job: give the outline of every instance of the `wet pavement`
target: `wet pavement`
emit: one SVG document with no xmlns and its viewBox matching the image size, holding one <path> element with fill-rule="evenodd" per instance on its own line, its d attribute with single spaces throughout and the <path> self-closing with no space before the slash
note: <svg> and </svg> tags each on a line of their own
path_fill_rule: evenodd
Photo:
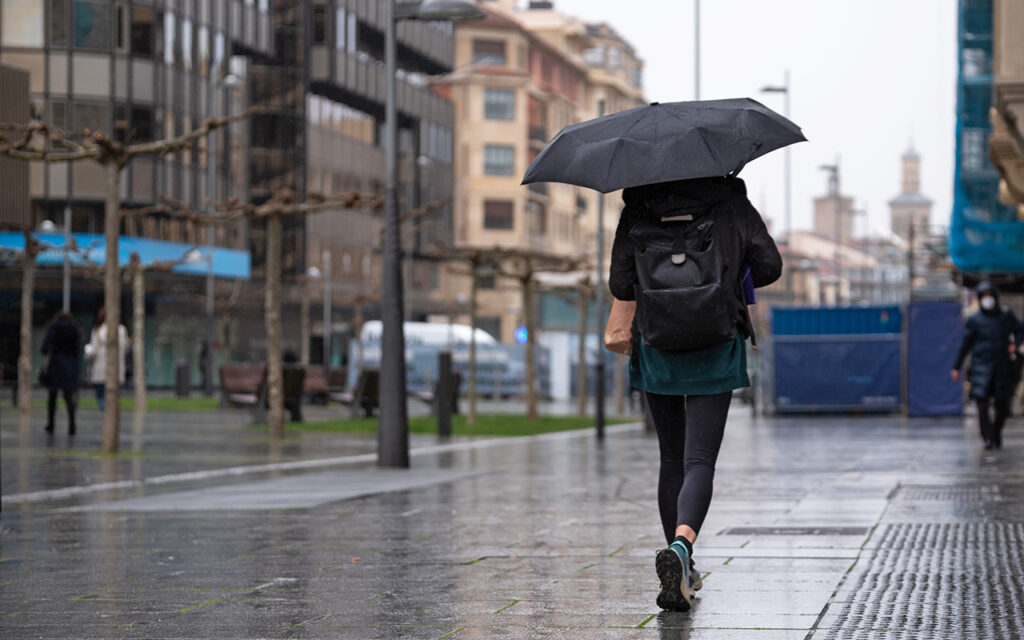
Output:
<svg viewBox="0 0 1024 640">
<path fill-rule="evenodd" d="M 412 470 L 378 470 L 374 465 L 375 437 L 316 433 L 291 434 L 281 444 L 246 426 L 247 414 L 232 411 L 124 416 L 123 454 L 106 458 L 95 455 L 100 438 L 98 414 L 83 413 L 78 437 L 44 436 L 40 422 L 19 425 L 7 406 L 0 415 L 3 508 L 0 519 L 0 638 L 687 638 L 691 639 L 1024 638 L 1024 420 L 1012 419 L 1002 452 L 982 452 L 974 419 L 914 419 L 892 416 L 752 418 L 748 408 L 738 404 L 731 415 L 716 477 L 716 495 L 694 554 L 705 579 L 693 612 L 659 613 L 653 561 L 661 536 L 656 506 L 657 441 L 638 424 L 611 428 L 603 445 L 587 430 L 526 438 L 441 441 L 428 436 L 413 437 Z"/>
</svg>

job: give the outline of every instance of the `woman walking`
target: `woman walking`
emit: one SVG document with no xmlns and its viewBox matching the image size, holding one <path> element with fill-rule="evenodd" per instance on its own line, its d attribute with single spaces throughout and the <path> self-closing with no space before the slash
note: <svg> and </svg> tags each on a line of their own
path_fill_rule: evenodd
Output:
<svg viewBox="0 0 1024 640">
<path fill-rule="evenodd" d="M 632 327 L 629 384 L 643 391 L 659 438 L 660 456 L 658 503 L 667 546 L 656 555 L 656 569 L 662 586 L 656 602 L 663 610 L 689 610 L 694 591 L 700 588 L 700 578 L 693 565 L 694 546 L 710 505 L 714 473 L 733 390 L 748 386 L 745 339 L 754 337 L 742 285 L 747 268 L 754 286 L 763 287 L 780 278 L 783 260 L 762 219 L 747 198 L 743 180 L 733 177 L 691 179 L 628 188 L 622 193 L 625 204 L 613 244 L 609 281 L 610 292 L 619 300 L 637 300 L 637 310 Z M 685 268 L 700 275 L 692 288 L 667 289 L 656 281 L 669 281 Z"/>
<path fill-rule="evenodd" d="M 91 362 L 89 380 L 94 385 L 98 406 L 101 412 L 105 410 L 106 356 L 107 328 L 108 324 L 105 320 L 105 309 L 101 307 L 97 315 L 97 320 L 91 332 L 90 340 L 85 349 L 85 357 Z M 119 352 L 123 360 L 128 343 L 127 329 L 123 325 L 117 324 Z M 126 370 L 122 361 L 119 365 L 118 380 L 122 386 L 126 378 Z"/>
<path fill-rule="evenodd" d="M 68 416 L 68 433 L 73 436 L 76 431 L 75 417 L 77 394 L 79 384 L 82 337 L 80 326 L 68 312 L 59 312 L 52 320 L 45 334 L 42 345 L 42 353 L 48 357 L 43 381 L 48 390 L 47 418 L 46 433 L 54 433 L 54 423 L 58 392 L 63 394 Z"/>
</svg>

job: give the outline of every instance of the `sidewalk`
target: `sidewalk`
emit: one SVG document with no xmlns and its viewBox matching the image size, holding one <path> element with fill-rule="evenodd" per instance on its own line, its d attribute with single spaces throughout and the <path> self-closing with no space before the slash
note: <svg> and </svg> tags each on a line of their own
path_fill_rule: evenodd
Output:
<svg viewBox="0 0 1024 640">
<path fill-rule="evenodd" d="M 662 542 L 656 507 L 657 442 L 638 425 L 612 428 L 603 446 L 588 431 L 441 445 L 432 437 L 413 437 L 413 467 L 405 472 L 374 468 L 375 437 L 294 433 L 279 447 L 222 412 L 152 416 L 124 448 L 142 453 L 101 460 L 87 454 L 98 447 L 100 423 L 86 415 L 71 451 L 60 433 L 49 449 L 40 425 L 24 431 L 3 416 L 0 560 L 0 636 L 7 638 L 686 638 L 690 639 L 1019 638 L 1024 630 L 1024 420 L 1010 422 L 1002 452 L 982 452 L 972 420 L 907 420 L 898 416 L 751 419 L 748 407 L 737 405 L 731 416 L 716 478 L 716 497 L 696 549 L 696 560 L 706 582 L 689 614 L 659 613 L 652 555 Z M 99 481 L 125 486 L 11 502 L 6 498 Z M 230 467 L 247 470 L 152 483 L 137 480 Z M 328 458 L 334 461 L 302 470 L 303 460 Z"/>
</svg>

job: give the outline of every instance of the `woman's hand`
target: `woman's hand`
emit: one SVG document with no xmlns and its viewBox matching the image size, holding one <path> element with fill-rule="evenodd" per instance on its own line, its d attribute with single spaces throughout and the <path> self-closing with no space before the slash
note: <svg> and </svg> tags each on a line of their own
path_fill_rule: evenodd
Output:
<svg viewBox="0 0 1024 640">
<path fill-rule="evenodd" d="M 953 382 L 959 382 L 960 377 L 960 373 L 958 369 L 952 369 L 950 373 L 950 376 Z"/>
</svg>

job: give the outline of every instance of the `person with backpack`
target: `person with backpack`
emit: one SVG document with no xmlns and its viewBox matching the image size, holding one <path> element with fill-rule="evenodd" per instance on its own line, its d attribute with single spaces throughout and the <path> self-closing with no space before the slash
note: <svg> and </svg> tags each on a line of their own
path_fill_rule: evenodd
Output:
<svg viewBox="0 0 1024 640">
<path fill-rule="evenodd" d="M 714 473 L 733 390 L 749 386 L 745 340 L 754 337 L 743 282 L 746 273 L 756 288 L 768 285 L 780 278 L 783 260 L 761 217 L 748 200 L 743 180 L 731 176 L 682 180 L 628 188 L 623 191 L 624 205 L 613 244 L 609 278 L 609 290 L 618 300 L 636 300 L 630 343 L 629 384 L 643 391 L 658 435 L 660 452 L 658 504 L 667 547 L 656 552 L 656 570 L 662 586 L 656 602 L 663 609 L 687 611 L 702 580 L 693 563 L 694 546 L 712 498 Z"/>
<path fill-rule="evenodd" d="M 970 396 L 975 402 L 978 410 L 980 433 L 986 450 L 1002 448 L 1002 429 L 1010 413 L 1010 406 L 1019 378 L 1019 360 L 1024 339 L 1024 327 L 1011 310 L 1002 308 L 999 303 L 999 293 L 995 286 L 987 281 L 981 281 L 976 289 L 980 309 L 967 319 L 965 331 L 950 376 L 954 382 L 960 381 L 960 370 L 968 353 L 971 359 L 967 372 L 967 379 L 970 384 Z M 990 410 L 994 406 L 994 415 Z"/>
</svg>

